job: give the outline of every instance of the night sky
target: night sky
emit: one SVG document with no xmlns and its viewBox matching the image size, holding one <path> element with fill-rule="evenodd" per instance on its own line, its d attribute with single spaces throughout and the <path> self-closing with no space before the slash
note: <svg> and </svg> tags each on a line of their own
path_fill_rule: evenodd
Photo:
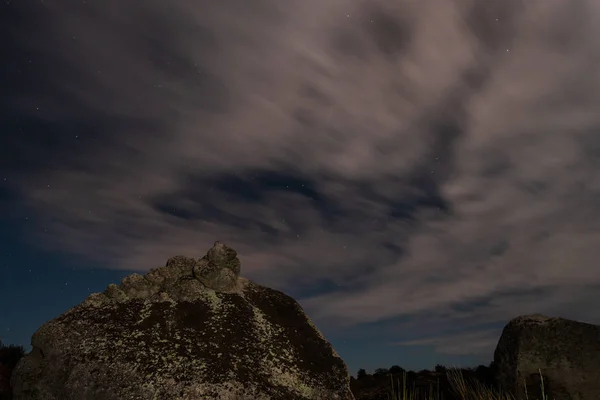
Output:
<svg viewBox="0 0 600 400">
<path fill-rule="evenodd" d="M 0 12 L 0 340 L 27 348 L 33 331 L 46 322 L 132 272 L 144 273 L 177 254 L 201 258 L 217 239 L 238 250 L 245 277 L 293 296 L 345 360 L 351 372 L 396 364 L 409 369 L 489 364 L 503 326 L 516 315 L 538 313 L 600 324 L 600 2 L 593 0 L 326 0 L 36 0 L 2 0 Z"/>
</svg>

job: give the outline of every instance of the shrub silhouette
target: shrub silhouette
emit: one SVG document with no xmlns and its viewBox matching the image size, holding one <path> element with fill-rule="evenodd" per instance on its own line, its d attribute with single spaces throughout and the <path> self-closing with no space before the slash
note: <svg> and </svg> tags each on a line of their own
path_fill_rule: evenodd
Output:
<svg viewBox="0 0 600 400">
<path fill-rule="evenodd" d="M 21 358 L 24 354 L 24 350 L 22 346 L 17 346 L 13 345 L 5 346 L 0 339 L 0 400 L 8 400 L 12 399 L 12 391 L 10 385 L 10 379 L 12 372 Z"/>
<path fill-rule="evenodd" d="M 496 365 L 493 360 L 488 366 L 480 365 L 475 369 L 475 376 L 477 380 L 489 388 L 496 388 L 497 386 L 495 379 L 496 369 Z"/>
</svg>

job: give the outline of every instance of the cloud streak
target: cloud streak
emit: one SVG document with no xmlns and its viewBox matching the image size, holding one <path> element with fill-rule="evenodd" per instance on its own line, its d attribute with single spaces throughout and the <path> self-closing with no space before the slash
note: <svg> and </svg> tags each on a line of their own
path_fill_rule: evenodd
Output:
<svg viewBox="0 0 600 400">
<path fill-rule="evenodd" d="M 243 275 L 294 294 L 317 323 L 340 327 L 410 316 L 416 321 L 434 321 L 444 331 L 458 323 L 475 328 L 533 311 L 600 322 L 591 304 L 599 304 L 597 261 L 600 257 L 600 161 L 600 7 L 591 0 L 530 2 L 508 1 L 436 1 L 425 2 L 339 1 L 188 1 L 161 2 L 150 0 L 141 7 L 126 3 L 110 5 L 67 1 L 39 4 L 38 30 L 19 39 L 30 53 L 46 56 L 46 65 L 39 65 L 39 86 L 18 81 L 10 108 L 15 116 L 40 123 L 5 148 L 31 161 L 30 168 L 13 171 L 18 178 L 15 188 L 36 214 L 41 229 L 32 233 L 32 241 L 124 269 L 148 270 L 175 254 L 200 255 L 218 238 L 240 252 Z M 472 333 L 482 349 L 491 343 L 483 333 Z M 456 352 L 454 341 L 441 338 L 440 348 Z M 53 142 L 42 146 L 38 135 L 52 136 Z"/>
</svg>

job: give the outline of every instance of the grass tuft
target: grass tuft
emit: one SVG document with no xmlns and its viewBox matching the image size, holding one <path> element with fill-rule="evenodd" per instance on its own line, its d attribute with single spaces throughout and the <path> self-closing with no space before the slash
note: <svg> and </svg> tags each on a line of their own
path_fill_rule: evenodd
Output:
<svg viewBox="0 0 600 400">
<path fill-rule="evenodd" d="M 465 382 L 464 378 L 460 370 L 453 368 L 449 368 L 447 372 L 447 376 L 452 389 L 461 400 L 515 400 L 514 396 L 500 391 L 494 391 L 481 383 L 473 379 L 469 382 Z M 406 386 L 406 372 L 403 372 L 402 387 L 400 389 L 400 380 L 398 379 L 397 389 L 395 389 L 393 379 L 391 373 L 390 376 L 392 387 L 391 393 L 388 396 L 388 400 L 414 400 L 415 390 L 409 393 Z M 437 395 L 435 396 L 430 385 L 428 400 L 440 400 L 439 384 L 438 380 Z M 540 369 L 539 374 L 540 372 L 542 397 L 540 400 L 549 400 L 545 393 L 543 383 L 543 377 Z M 529 400 L 529 397 L 526 388 L 525 384 L 525 398 Z"/>
</svg>

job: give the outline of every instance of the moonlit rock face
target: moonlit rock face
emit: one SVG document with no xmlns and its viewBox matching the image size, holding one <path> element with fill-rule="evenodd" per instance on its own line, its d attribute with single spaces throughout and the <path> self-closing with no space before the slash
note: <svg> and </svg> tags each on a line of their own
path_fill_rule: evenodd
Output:
<svg viewBox="0 0 600 400">
<path fill-rule="evenodd" d="M 33 350 L 20 361 L 12 377 L 15 400 L 76 400 L 87 399 L 110 400 L 145 400 L 155 398 L 168 400 L 231 399 L 238 395 L 240 399 L 289 400 L 353 400 L 349 385 L 349 376 L 345 364 L 308 318 L 295 300 L 281 292 L 259 285 L 239 276 L 241 264 L 236 251 L 217 241 L 204 257 L 197 259 L 181 256 L 171 257 L 164 267 L 151 270 L 145 275 L 133 274 L 123 279 L 120 285 L 111 284 L 104 292 L 90 295 L 84 302 L 42 326 L 32 337 Z"/>
</svg>

